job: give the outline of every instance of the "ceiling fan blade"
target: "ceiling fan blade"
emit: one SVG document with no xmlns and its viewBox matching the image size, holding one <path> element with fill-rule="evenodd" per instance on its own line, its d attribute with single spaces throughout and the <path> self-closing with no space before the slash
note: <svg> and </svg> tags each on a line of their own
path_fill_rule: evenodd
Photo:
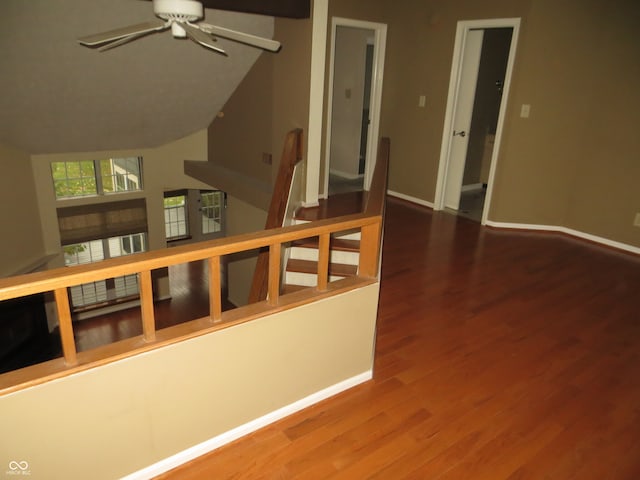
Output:
<svg viewBox="0 0 640 480">
<path fill-rule="evenodd" d="M 224 55 L 227 53 L 221 48 L 215 44 L 215 39 L 210 36 L 202 31 L 192 24 L 186 23 L 181 22 L 180 25 L 185 31 L 188 37 L 195 42 L 205 47 L 215 51 Z"/>
<path fill-rule="evenodd" d="M 133 36 L 137 37 L 154 31 L 163 30 L 169 27 L 170 23 L 163 20 L 158 19 L 142 23 L 87 36 L 78 38 L 78 42 L 86 46 L 94 46 L 109 42 L 113 42 L 124 38 Z"/>
<path fill-rule="evenodd" d="M 141 34 L 131 35 L 109 43 L 104 44 L 96 49 L 101 52 L 106 51 L 124 44 L 147 35 L 153 32 L 146 32 Z"/>
<path fill-rule="evenodd" d="M 262 37 L 209 24 L 200 22 L 197 25 L 203 32 L 256 47 L 277 53 L 281 46 L 280 42 Z"/>
</svg>

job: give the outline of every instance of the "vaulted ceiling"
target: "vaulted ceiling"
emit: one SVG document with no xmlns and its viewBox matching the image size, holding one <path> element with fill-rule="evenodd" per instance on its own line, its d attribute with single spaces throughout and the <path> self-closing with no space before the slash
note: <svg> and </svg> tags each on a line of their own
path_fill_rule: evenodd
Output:
<svg viewBox="0 0 640 480">
<path fill-rule="evenodd" d="M 33 154 L 156 147 L 207 127 L 262 51 L 223 39 L 218 40 L 228 53 L 226 57 L 210 51 L 188 40 L 174 39 L 168 31 L 149 35 L 108 51 L 100 52 L 78 45 L 77 37 L 154 19 L 151 2 L 133 0 L 2 0 L 0 20 L 0 142 Z M 208 9 L 204 12 L 206 22 L 266 37 L 273 38 L 273 17 Z"/>
</svg>

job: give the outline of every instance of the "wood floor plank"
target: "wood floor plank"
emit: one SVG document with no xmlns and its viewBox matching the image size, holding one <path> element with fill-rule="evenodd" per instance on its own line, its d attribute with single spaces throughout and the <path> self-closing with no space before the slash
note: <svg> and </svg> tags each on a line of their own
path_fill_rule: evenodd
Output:
<svg viewBox="0 0 640 480">
<path fill-rule="evenodd" d="M 357 479 L 572 480 L 636 480 L 640 475 L 640 310 L 636 307 L 640 284 L 640 258 L 565 236 L 540 232 L 512 232 L 484 228 L 471 221 L 390 199 L 387 208 L 380 298 L 373 380 L 322 402 L 204 456 L 159 478 L 274 479 Z"/>
</svg>

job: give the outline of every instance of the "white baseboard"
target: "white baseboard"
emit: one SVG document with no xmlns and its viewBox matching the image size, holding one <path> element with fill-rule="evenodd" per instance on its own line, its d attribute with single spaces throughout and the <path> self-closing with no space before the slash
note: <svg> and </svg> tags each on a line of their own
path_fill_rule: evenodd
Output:
<svg viewBox="0 0 640 480">
<path fill-rule="evenodd" d="M 561 226 L 529 224 L 520 223 L 498 222 L 487 220 L 486 225 L 497 228 L 543 231 L 558 232 L 614 248 L 640 255 L 640 247 L 630 245 L 576 230 Z"/>
<path fill-rule="evenodd" d="M 483 189 L 483 184 L 481 183 L 477 183 L 473 184 L 462 185 L 461 190 L 463 192 L 481 190 Z"/>
<path fill-rule="evenodd" d="M 166 472 L 233 441 L 312 405 L 360 384 L 373 378 L 373 371 L 369 370 L 333 385 L 251 421 L 160 461 L 143 469 L 137 471 L 122 478 L 122 480 L 147 480 Z"/>
<path fill-rule="evenodd" d="M 330 174 L 333 175 L 349 180 L 354 180 L 364 178 L 364 174 L 346 172 L 334 169 L 330 169 Z"/>
<path fill-rule="evenodd" d="M 424 206 L 433 209 L 435 205 L 431 202 L 397 192 L 391 190 L 387 190 L 387 194 L 394 197 Z"/>
<path fill-rule="evenodd" d="M 576 230 L 562 226 L 501 222 L 487 220 L 485 225 L 497 228 L 556 232 L 579 238 L 635 254 L 640 255 L 640 247 L 630 245 Z M 394 191 L 388 189 L 387 194 L 391 196 L 424 206 L 434 209 L 434 204 L 424 200 Z"/>
<path fill-rule="evenodd" d="M 302 205 L 303 208 L 311 208 L 320 206 L 318 201 L 312 202 L 307 202 L 303 201 L 301 205 Z"/>
</svg>

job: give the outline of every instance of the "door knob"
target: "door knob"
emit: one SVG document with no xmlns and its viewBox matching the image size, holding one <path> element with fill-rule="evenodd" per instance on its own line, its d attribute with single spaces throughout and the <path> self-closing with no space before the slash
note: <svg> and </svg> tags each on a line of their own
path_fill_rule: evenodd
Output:
<svg viewBox="0 0 640 480">
<path fill-rule="evenodd" d="M 464 137 L 466 136 L 466 132 L 465 131 L 461 131 L 457 132 L 454 129 L 453 133 L 453 136 L 460 135 L 458 136 Z"/>
</svg>

